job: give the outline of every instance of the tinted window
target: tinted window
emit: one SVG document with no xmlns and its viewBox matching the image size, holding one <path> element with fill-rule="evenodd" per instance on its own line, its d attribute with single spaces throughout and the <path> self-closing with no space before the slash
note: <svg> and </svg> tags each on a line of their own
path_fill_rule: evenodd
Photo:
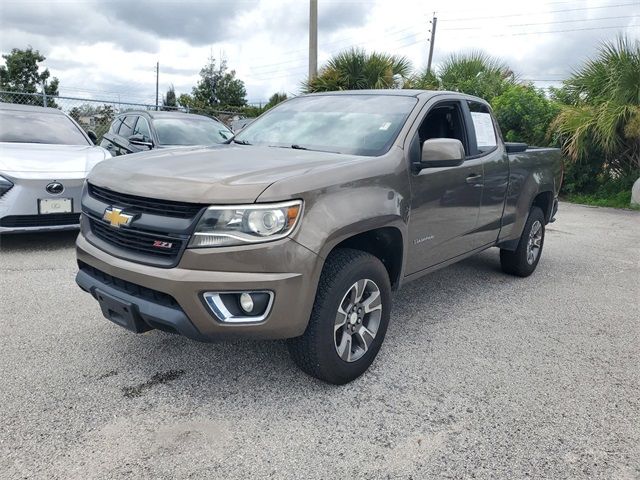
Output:
<svg viewBox="0 0 640 480">
<path fill-rule="evenodd" d="M 418 131 L 421 147 L 425 140 L 437 138 L 449 138 L 458 140 L 463 144 L 466 156 L 470 155 L 470 151 L 466 137 L 460 102 L 444 102 L 436 105 L 429 111 L 420 126 Z"/>
<path fill-rule="evenodd" d="M 144 117 L 138 117 L 134 130 L 133 135 L 141 135 L 147 140 L 151 140 L 151 135 L 149 125 L 147 121 Z"/>
<path fill-rule="evenodd" d="M 205 117 L 194 116 L 185 115 L 184 117 L 176 118 L 156 118 L 152 120 L 158 137 L 159 144 L 164 145 L 206 145 L 223 143 L 233 136 L 230 130 L 221 123 L 212 119 Z"/>
<path fill-rule="evenodd" d="M 117 117 L 112 123 L 109 131 L 112 133 L 118 134 L 117 133 L 121 125 L 124 118 L 125 117 Z"/>
<path fill-rule="evenodd" d="M 75 145 L 86 145 L 90 144 L 79 128 L 65 115 L 40 112 L 27 112 L 8 110 L 0 110 L 0 142 L 31 143 Z"/>
<path fill-rule="evenodd" d="M 417 101 L 415 97 L 387 95 L 366 95 L 321 95 L 295 98 L 278 106 L 251 124 L 236 136 L 237 140 L 255 144 L 284 147 L 297 146 L 313 150 L 371 156 L 381 155 L 389 149 Z"/>
<path fill-rule="evenodd" d="M 477 143 L 478 153 L 486 153 L 496 148 L 497 144 L 497 138 L 495 128 L 491 114 L 487 106 L 478 102 L 468 101 L 469 108 L 471 112 L 472 121 Z"/>
<path fill-rule="evenodd" d="M 127 138 L 133 134 L 133 130 L 137 116 L 127 116 L 123 118 L 122 123 L 117 134 L 125 138 Z"/>
</svg>

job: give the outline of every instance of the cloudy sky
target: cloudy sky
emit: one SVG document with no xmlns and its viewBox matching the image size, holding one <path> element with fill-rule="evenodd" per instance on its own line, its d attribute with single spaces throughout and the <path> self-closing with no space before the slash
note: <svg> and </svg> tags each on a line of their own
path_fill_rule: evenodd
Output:
<svg viewBox="0 0 640 480">
<path fill-rule="evenodd" d="M 155 63 L 160 61 L 160 92 L 173 85 L 178 93 L 188 93 L 198 79 L 198 73 L 209 57 L 224 58 L 246 84 L 249 102 L 263 102 L 276 90 L 296 94 L 308 70 L 308 0 L 0 0 L 0 49 L 3 53 L 30 45 L 48 57 L 45 64 L 61 82 L 60 95 L 154 103 L 155 99 Z M 600 41 L 612 39 L 622 31 L 634 38 L 640 37 L 640 0 L 509 1 L 445 0 L 374 0 L 352 1 L 319 0 L 319 64 L 343 49 L 355 46 L 407 56 L 418 70 L 427 64 L 430 23 L 434 10 L 438 18 L 434 60 L 435 66 L 452 51 L 479 49 L 503 58 L 520 77 L 542 87 L 555 84 L 592 54 Z"/>
</svg>

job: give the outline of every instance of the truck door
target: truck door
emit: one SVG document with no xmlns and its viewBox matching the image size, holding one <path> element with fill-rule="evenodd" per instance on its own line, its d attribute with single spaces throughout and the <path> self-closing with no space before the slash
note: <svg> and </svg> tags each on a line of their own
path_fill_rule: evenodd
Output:
<svg viewBox="0 0 640 480">
<path fill-rule="evenodd" d="M 466 101 L 466 106 L 469 115 L 471 127 L 471 143 L 477 157 L 482 159 L 483 165 L 484 185 L 477 227 L 479 240 L 484 244 L 496 242 L 501 226 L 505 199 L 509 182 L 509 160 L 503 143 L 500 139 L 496 123 L 489 109 L 485 104 L 474 101 Z"/>
<path fill-rule="evenodd" d="M 462 165 L 453 167 L 425 168 L 418 173 L 410 172 L 411 194 L 411 208 L 409 226 L 409 247 L 406 271 L 409 275 L 482 246 L 476 231 L 483 187 L 483 159 L 474 158 L 465 119 L 465 105 L 459 100 L 447 100 L 437 102 L 428 109 L 411 141 L 409 148 L 409 156 L 420 158 L 422 146 L 425 140 L 433 138 L 457 138 L 464 145 L 467 158 Z"/>
</svg>

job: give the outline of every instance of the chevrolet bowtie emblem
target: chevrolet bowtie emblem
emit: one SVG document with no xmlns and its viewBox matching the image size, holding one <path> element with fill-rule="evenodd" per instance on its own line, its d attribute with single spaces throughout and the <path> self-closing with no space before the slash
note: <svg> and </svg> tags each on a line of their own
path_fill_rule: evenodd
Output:
<svg viewBox="0 0 640 480">
<path fill-rule="evenodd" d="M 122 225 L 128 226 L 131 222 L 134 217 L 135 216 L 122 213 L 122 209 L 117 208 L 113 207 L 108 207 L 105 211 L 103 217 L 104 220 L 110 223 L 111 226 L 118 228 Z"/>
</svg>

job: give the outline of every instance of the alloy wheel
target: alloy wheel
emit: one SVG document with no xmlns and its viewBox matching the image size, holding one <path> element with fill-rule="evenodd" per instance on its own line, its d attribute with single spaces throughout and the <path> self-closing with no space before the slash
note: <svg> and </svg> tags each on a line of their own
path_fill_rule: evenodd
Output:
<svg viewBox="0 0 640 480">
<path fill-rule="evenodd" d="M 379 287 L 372 279 L 362 279 L 353 284 L 347 291 L 340 302 L 336 315 L 334 327 L 334 342 L 336 350 L 341 359 L 347 362 L 354 362 L 360 359 L 369 349 L 378 331 L 382 314 L 382 299 Z"/>
</svg>

